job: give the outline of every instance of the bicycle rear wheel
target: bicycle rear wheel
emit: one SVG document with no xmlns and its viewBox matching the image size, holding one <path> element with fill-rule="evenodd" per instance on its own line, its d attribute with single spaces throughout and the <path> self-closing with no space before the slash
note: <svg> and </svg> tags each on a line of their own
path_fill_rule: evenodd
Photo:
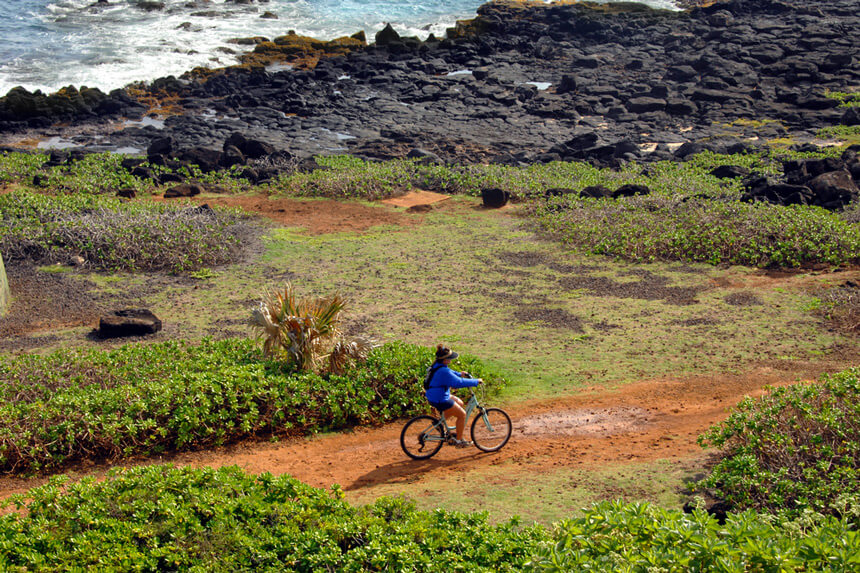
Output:
<svg viewBox="0 0 860 573">
<path fill-rule="evenodd" d="M 512 424 L 510 418 L 507 413 L 500 409 L 496 408 L 487 408 L 477 414 L 472 423 L 471 428 L 471 438 L 477 448 L 486 452 L 492 452 L 497 451 L 503 447 L 508 441 L 512 433 Z"/>
<path fill-rule="evenodd" d="M 400 438 L 400 443 L 404 452 L 410 457 L 417 460 L 430 458 L 437 453 L 444 443 L 444 434 L 438 419 L 428 415 L 423 415 L 410 419 L 403 428 Z"/>
</svg>

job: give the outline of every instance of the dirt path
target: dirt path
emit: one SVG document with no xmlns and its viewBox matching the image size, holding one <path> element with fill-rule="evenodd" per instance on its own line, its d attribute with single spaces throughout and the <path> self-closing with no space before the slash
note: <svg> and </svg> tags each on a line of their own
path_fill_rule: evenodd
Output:
<svg viewBox="0 0 860 573">
<path fill-rule="evenodd" d="M 399 434 L 403 423 L 277 444 L 244 444 L 217 451 L 182 455 L 172 461 L 181 464 L 217 467 L 236 464 L 251 472 L 289 473 L 309 484 L 326 487 L 337 482 L 347 491 L 393 483 L 413 483 L 425 477 L 438 477 L 444 473 L 470 471 L 486 465 L 513 464 L 517 470 L 532 473 L 551 466 L 588 466 L 610 463 L 684 457 L 702 451 L 696 442 L 697 436 L 714 423 L 726 417 L 728 409 L 747 395 L 760 394 L 763 386 L 785 382 L 764 372 L 753 377 L 720 377 L 642 382 L 609 392 L 593 389 L 576 396 L 506 408 L 514 420 L 514 433 L 509 444 L 498 453 L 486 454 L 472 448 L 458 449 L 447 447 L 429 461 L 412 461 L 399 448 Z"/>
<path fill-rule="evenodd" d="M 727 376 L 641 382 L 610 391 L 593 388 L 574 396 L 506 407 L 514 420 L 514 433 L 509 444 L 498 453 L 484 454 L 473 448 L 461 449 L 446 447 L 434 458 L 424 461 L 409 460 L 399 447 L 400 422 L 379 427 L 280 442 L 246 442 L 209 451 L 185 453 L 159 459 L 142 460 L 138 463 L 170 462 L 177 465 L 220 467 L 236 464 L 251 473 L 290 474 L 311 485 L 323 487 L 339 484 L 348 492 L 361 490 L 368 494 L 376 486 L 403 484 L 417 486 L 427 480 L 480 471 L 488 466 L 504 464 L 511 479 L 526 478 L 547 469 L 600 467 L 613 463 L 631 463 L 663 459 L 678 460 L 701 454 L 696 438 L 711 425 L 727 416 L 727 410 L 748 395 L 760 395 L 764 386 L 792 382 L 763 370 L 747 376 Z M 0 480 L 0 499 L 44 483 L 41 479 L 25 480 L 6 478 Z M 93 467 L 72 472 L 75 477 L 105 474 L 107 467 Z"/>
</svg>

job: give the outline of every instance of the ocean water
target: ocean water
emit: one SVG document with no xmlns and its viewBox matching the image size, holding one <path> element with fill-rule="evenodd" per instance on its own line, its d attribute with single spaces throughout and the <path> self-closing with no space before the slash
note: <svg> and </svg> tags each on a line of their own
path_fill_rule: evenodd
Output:
<svg viewBox="0 0 860 573">
<path fill-rule="evenodd" d="M 236 63 L 238 54 L 247 48 L 228 43 L 229 39 L 253 36 L 277 37 L 291 31 L 321 39 L 331 39 L 364 30 L 369 40 L 389 22 L 401 34 L 426 38 L 431 32 L 439 37 L 458 20 L 474 17 L 483 0 L 257 0 L 246 4 L 228 0 L 110 0 L 101 3 L 97 0 L 0 0 L 0 95 L 17 86 L 51 92 L 68 85 L 96 87 L 106 91 L 137 81 L 180 74 L 197 66 L 219 67 Z M 647 4 L 662 8 L 674 8 L 673 0 L 645 0 Z M 162 10 L 147 9 L 147 4 L 162 4 Z M 262 18 L 265 11 L 277 15 L 277 19 Z"/>
</svg>

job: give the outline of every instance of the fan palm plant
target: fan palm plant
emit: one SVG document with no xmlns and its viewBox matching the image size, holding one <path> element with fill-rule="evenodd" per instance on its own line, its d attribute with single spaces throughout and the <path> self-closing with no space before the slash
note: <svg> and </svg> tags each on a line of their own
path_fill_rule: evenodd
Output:
<svg viewBox="0 0 860 573">
<path fill-rule="evenodd" d="M 250 322 L 252 326 L 260 329 L 260 335 L 263 339 L 263 352 L 268 357 L 282 359 L 295 364 L 298 369 L 306 371 L 326 371 L 336 373 L 341 372 L 352 360 L 365 359 L 374 345 L 373 340 L 362 338 L 345 339 L 340 329 L 340 315 L 348 301 L 339 294 L 323 297 L 298 299 L 291 284 L 287 283 L 280 291 L 268 291 L 254 311 Z"/>
</svg>

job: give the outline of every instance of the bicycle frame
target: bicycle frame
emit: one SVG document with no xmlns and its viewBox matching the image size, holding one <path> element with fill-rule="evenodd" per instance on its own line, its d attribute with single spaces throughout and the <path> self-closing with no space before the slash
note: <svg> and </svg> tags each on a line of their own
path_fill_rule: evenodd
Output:
<svg viewBox="0 0 860 573">
<path fill-rule="evenodd" d="M 449 426 L 445 417 L 444 412 L 439 412 L 440 416 L 439 421 L 428 429 L 424 436 L 425 441 L 439 441 L 438 436 L 431 435 L 430 432 L 441 424 L 445 424 L 441 427 L 444 429 L 442 441 L 450 441 L 454 437 L 452 433 L 456 431 L 456 426 Z M 476 393 L 474 388 L 470 388 L 471 392 L 471 396 L 465 407 L 465 420 L 468 422 L 473 411 L 477 408 L 489 430 L 494 431 L 488 418 L 484 412 L 484 408 L 480 406 Z"/>
</svg>

